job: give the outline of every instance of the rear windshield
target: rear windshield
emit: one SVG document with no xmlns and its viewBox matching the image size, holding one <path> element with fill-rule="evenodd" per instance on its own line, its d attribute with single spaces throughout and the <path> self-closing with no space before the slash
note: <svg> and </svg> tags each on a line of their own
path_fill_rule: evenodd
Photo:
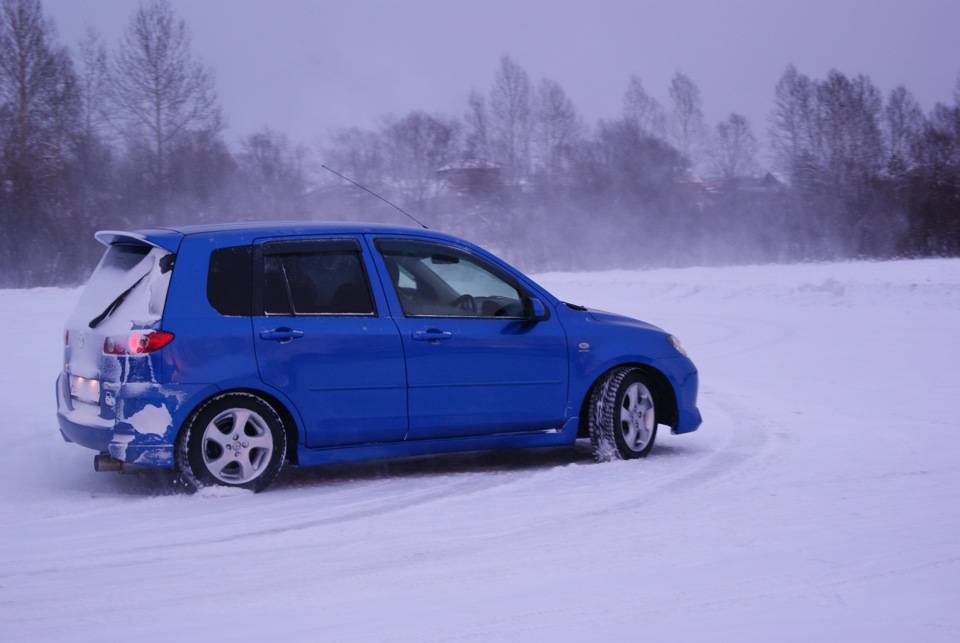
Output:
<svg viewBox="0 0 960 643">
<path fill-rule="evenodd" d="M 71 317 L 71 325 L 121 332 L 127 330 L 157 327 L 161 318 L 173 265 L 174 255 L 164 249 L 140 244 L 117 244 L 109 246 L 90 279 Z"/>
</svg>

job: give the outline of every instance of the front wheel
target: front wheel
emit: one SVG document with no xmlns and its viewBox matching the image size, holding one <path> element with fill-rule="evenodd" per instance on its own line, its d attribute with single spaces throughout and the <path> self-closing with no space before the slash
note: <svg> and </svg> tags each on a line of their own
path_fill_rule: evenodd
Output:
<svg viewBox="0 0 960 643">
<path fill-rule="evenodd" d="M 247 393 L 229 393 L 211 399 L 198 409 L 187 422 L 178 441 L 178 463 L 181 474 L 188 484 L 197 489 L 207 486 L 216 485 L 244 488 L 257 492 L 265 488 L 278 474 L 285 458 L 286 437 L 281 420 L 275 410 L 262 399 Z"/>
<path fill-rule="evenodd" d="M 588 425 L 594 457 L 601 462 L 619 459 L 631 459 L 645 457 L 653 447 L 657 431 L 656 408 L 651 385 L 646 375 L 640 369 L 628 367 L 614 370 L 607 374 L 594 389 L 590 396 Z"/>
</svg>

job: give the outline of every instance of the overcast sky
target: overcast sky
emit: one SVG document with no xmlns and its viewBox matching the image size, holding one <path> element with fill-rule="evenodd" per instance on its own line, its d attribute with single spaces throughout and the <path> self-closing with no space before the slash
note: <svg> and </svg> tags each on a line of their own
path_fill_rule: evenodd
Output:
<svg viewBox="0 0 960 643">
<path fill-rule="evenodd" d="M 630 74 L 638 74 L 649 93 L 666 105 L 669 80 L 680 70 L 700 87 L 705 114 L 711 126 L 732 112 L 746 114 L 758 136 L 765 130 L 775 85 L 790 63 L 812 78 L 821 79 L 834 67 L 848 76 L 865 74 L 886 94 L 903 83 L 929 112 L 936 102 L 952 102 L 960 68 L 960 0 L 171 0 L 175 10 L 190 25 L 194 53 L 214 71 L 232 141 L 268 126 L 306 144 L 336 127 L 374 125 L 380 116 L 420 110 L 452 116 L 463 115 L 471 88 L 488 93 L 501 56 L 509 55 L 525 69 L 535 83 L 541 76 L 559 81 L 588 123 L 618 117 Z M 115 46 L 138 4 L 137 0 L 42 0 L 46 13 L 55 20 L 62 42 L 74 49 L 89 25 L 101 33 L 110 47 Z"/>
</svg>

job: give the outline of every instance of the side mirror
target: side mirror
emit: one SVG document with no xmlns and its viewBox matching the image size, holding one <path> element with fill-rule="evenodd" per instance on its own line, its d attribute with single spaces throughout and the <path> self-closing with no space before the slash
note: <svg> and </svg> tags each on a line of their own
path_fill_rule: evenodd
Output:
<svg viewBox="0 0 960 643">
<path fill-rule="evenodd" d="M 537 322 L 546 320 L 550 317 L 549 312 L 545 305 L 536 297 L 527 297 L 523 299 L 524 305 L 525 318 L 529 321 Z"/>
</svg>

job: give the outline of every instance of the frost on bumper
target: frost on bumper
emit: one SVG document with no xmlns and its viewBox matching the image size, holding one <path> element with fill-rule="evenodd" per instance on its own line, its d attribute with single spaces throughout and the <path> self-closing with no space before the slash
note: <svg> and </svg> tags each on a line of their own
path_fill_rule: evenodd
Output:
<svg viewBox="0 0 960 643">
<path fill-rule="evenodd" d="M 182 395 L 143 384 L 123 386 L 117 404 L 113 438 L 107 450 L 116 459 L 141 465 L 159 467 L 174 467 L 172 437 L 174 433 L 173 418 L 182 403 Z"/>
<path fill-rule="evenodd" d="M 139 465 L 169 468 L 174 466 L 173 446 L 174 418 L 181 407 L 184 396 L 181 392 L 159 389 L 146 383 L 126 384 L 104 383 L 101 406 L 64 399 L 70 395 L 63 377 L 59 386 L 60 408 L 59 417 L 61 432 L 65 439 L 102 452 L 109 452 L 115 459 Z"/>
</svg>

